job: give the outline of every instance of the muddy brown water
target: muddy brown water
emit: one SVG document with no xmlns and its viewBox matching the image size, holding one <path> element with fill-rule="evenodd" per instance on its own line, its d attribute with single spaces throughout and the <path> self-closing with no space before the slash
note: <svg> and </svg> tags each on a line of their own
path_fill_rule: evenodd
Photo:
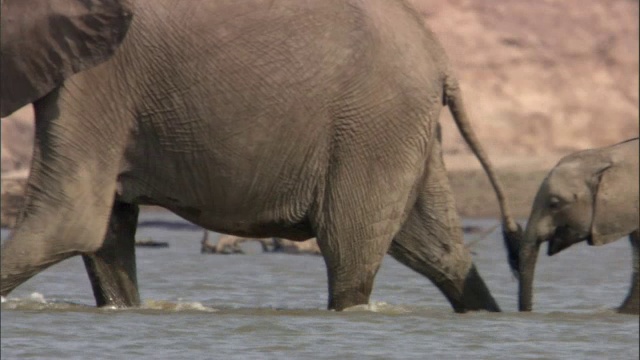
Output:
<svg viewBox="0 0 640 360">
<path fill-rule="evenodd" d="M 81 259 L 77 257 L 58 264 L 30 280 L 12 293 L 1 305 L 1 359 L 8 359 L 347 359 L 637 359 L 639 341 L 638 316 L 616 314 L 613 310 L 626 294 L 631 274 L 630 244 L 624 240 L 599 248 L 577 245 L 551 258 L 541 253 L 536 280 L 534 313 L 516 313 L 517 283 L 509 272 L 497 230 L 473 246 L 476 264 L 504 312 L 454 314 L 445 299 L 429 281 L 387 256 L 377 277 L 371 304 L 340 313 L 325 310 L 327 297 L 325 268 L 321 257 L 306 255 L 262 254 L 258 245 L 246 245 L 247 255 L 203 255 L 199 253 L 201 232 L 183 223 L 179 218 L 167 213 L 150 212 L 141 214 L 141 222 L 168 221 L 178 225 L 171 228 L 146 226 L 139 229 L 138 237 L 170 242 L 170 248 L 137 248 L 140 291 L 144 304 L 141 308 L 125 310 L 96 309 Z M 468 220 L 466 224 L 490 228 L 496 224 L 493 220 Z M 478 234 L 467 234 L 467 242 L 477 241 Z M 2 239 L 6 238 L 9 232 L 2 230 Z"/>
</svg>

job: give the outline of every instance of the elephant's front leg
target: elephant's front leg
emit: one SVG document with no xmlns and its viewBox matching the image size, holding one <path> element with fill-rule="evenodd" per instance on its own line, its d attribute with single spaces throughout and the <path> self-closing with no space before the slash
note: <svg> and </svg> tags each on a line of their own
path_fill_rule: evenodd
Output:
<svg viewBox="0 0 640 360">
<path fill-rule="evenodd" d="M 92 287 L 97 306 L 112 306 L 121 307 L 138 306 L 140 302 L 137 280 L 135 254 L 135 235 L 139 209 L 137 205 L 123 203 L 116 200 L 114 204 L 105 238 L 102 246 L 98 251 L 88 254 L 83 254 L 83 259 Z"/>
<path fill-rule="evenodd" d="M 428 173 L 417 200 L 407 220 L 391 244 L 389 254 L 402 263 L 430 279 L 447 298 L 456 312 L 465 312 L 471 310 L 501 311 L 472 262 L 470 253 L 464 244 L 461 223 L 455 209 L 454 200 L 442 159 L 438 144 L 434 149 L 429 166 Z"/>
<path fill-rule="evenodd" d="M 118 116 L 108 116 L 111 106 L 102 107 L 100 102 L 88 102 L 87 108 L 76 105 L 74 100 L 78 95 L 72 83 L 51 92 L 34 103 L 36 119 L 35 124 L 36 138 L 30 175 L 26 188 L 24 209 L 14 233 L 2 246 L 0 266 L 1 289 L 0 294 L 5 297 L 15 288 L 33 276 L 50 266 L 72 256 L 94 252 L 101 248 L 114 195 L 120 154 L 119 139 L 125 138 L 127 132 L 118 128 L 113 121 L 107 127 L 96 126 Z M 86 118 L 92 113 L 106 114 L 103 118 Z"/>
<path fill-rule="evenodd" d="M 639 275 L 640 259 L 640 235 L 638 230 L 637 230 L 630 234 L 629 238 L 632 248 L 633 253 L 632 256 L 632 278 L 629 292 L 623 303 L 618 309 L 619 313 L 636 314 L 640 314 L 640 279 Z"/>
</svg>

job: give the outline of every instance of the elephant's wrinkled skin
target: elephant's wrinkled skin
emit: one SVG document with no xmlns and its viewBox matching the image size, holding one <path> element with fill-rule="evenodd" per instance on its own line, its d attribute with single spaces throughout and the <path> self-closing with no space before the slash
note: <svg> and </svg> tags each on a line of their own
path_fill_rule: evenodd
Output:
<svg viewBox="0 0 640 360">
<path fill-rule="evenodd" d="M 50 265 L 82 253 L 98 305 L 130 306 L 139 304 L 135 265 L 134 238 L 139 204 L 160 205 L 207 229 L 247 237 L 281 237 L 300 241 L 316 236 L 327 267 L 329 283 L 329 308 L 338 310 L 367 302 L 382 258 L 386 252 L 435 283 L 458 312 L 480 309 L 499 311 L 465 248 L 436 133 L 439 111 L 447 103 L 463 134 L 486 167 L 499 196 L 506 232 L 517 236 L 518 227 L 509 215 L 502 191 L 468 124 L 457 82 L 449 70 L 444 51 L 416 13 L 401 1 L 196 1 L 131 1 L 133 20 L 115 55 L 101 64 L 72 76 L 52 92 L 35 102 L 37 143 L 26 195 L 26 207 L 14 233 L 2 248 L 2 296 Z"/>
<path fill-rule="evenodd" d="M 618 312 L 639 314 L 639 279 L 638 274 L 639 250 L 638 225 L 639 213 L 639 159 L 638 137 L 609 147 L 582 151 L 566 156 L 552 169 L 538 190 L 526 228 L 523 242 L 517 246 L 510 249 L 514 270 L 518 272 L 520 277 L 519 306 L 520 311 L 530 311 L 532 307 L 532 290 L 535 266 L 540 245 L 544 242 L 548 242 L 548 255 L 553 255 L 578 242 L 587 241 L 589 245 L 603 245 L 628 235 L 633 253 L 633 274 L 629 292 Z"/>
</svg>

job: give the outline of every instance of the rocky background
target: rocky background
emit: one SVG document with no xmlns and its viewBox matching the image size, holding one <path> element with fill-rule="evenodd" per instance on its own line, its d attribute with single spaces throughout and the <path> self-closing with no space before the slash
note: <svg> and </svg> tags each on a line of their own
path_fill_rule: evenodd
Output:
<svg viewBox="0 0 640 360">
<path fill-rule="evenodd" d="M 576 150 L 607 145 L 638 136 L 638 93 L 639 9 L 637 0 L 539 0 L 533 1 L 511 0 L 411 0 L 440 39 L 451 60 L 462 87 L 468 112 L 477 133 L 492 159 L 498 166 L 518 216 L 526 218 L 533 195 L 546 172 L 563 155 Z M 479 166 L 466 147 L 447 111 L 443 111 L 444 147 L 459 210 L 463 216 L 487 217 L 495 215 L 497 208 L 487 181 L 478 171 Z M 1 165 L 3 181 L 3 209 L 20 199 L 5 197 L 10 188 L 15 193 L 16 178 L 24 177 L 28 171 L 33 137 L 32 108 L 27 107 L 2 120 L 2 140 Z"/>
</svg>

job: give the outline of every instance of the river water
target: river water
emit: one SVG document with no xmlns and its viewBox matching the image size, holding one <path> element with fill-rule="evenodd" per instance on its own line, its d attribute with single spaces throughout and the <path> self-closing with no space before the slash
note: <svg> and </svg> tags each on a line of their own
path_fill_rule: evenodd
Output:
<svg viewBox="0 0 640 360">
<path fill-rule="evenodd" d="M 517 313 L 517 283 L 509 272 L 498 230 L 472 246 L 476 265 L 504 312 L 455 314 L 445 299 L 429 281 L 387 256 L 377 277 L 371 304 L 340 313 L 325 310 L 327 298 L 325 267 L 321 257 L 309 255 L 262 254 L 257 244 L 245 246 L 246 255 L 205 255 L 199 253 L 201 232 L 172 214 L 157 212 L 141 213 L 141 222 L 168 221 L 183 224 L 172 229 L 147 226 L 138 228 L 138 237 L 170 242 L 170 248 L 137 248 L 138 276 L 143 307 L 129 310 L 96 309 L 81 257 L 76 257 L 53 266 L 16 289 L 1 305 L 1 359 L 8 359 L 316 359 L 639 359 L 639 316 L 617 314 L 613 310 L 626 296 L 631 275 L 630 247 L 627 240 L 596 248 L 581 244 L 549 259 L 542 249 L 537 269 L 534 313 Z M 490 229 L 496 222 L 473 220 L 464 223 Z M 467 234 L 467 243 L 477 241 L 481 235 Z M 2 230 L 2 239 L 9 233 Z"/>
</svg>

